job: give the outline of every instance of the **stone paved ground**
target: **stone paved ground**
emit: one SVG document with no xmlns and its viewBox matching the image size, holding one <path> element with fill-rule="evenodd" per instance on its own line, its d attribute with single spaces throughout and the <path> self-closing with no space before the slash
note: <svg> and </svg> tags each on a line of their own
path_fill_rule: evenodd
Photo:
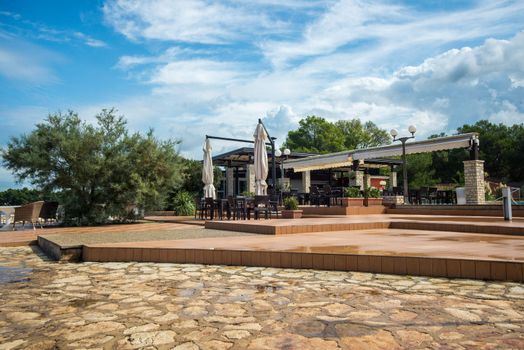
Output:
<svg viewBox="0 0 524 350">
<path fill-rule="evenodd" d="M 65 264 L 47 261 L 39 251 L 28 248 L 0 248 L 0 349 L 114 349 L 372 349 L 429 348 L 452 349 L 524 349 L 524 285 L 512 283 L 488 283 L 480 281 L 438 279 L 324 271 L 144 263 L 99 263 Z"/>
</svg>

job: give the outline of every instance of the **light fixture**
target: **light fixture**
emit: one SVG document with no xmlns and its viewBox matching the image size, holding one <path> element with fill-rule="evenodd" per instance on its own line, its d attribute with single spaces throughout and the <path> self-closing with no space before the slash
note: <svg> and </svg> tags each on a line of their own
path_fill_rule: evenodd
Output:
<svg viewBox="0 0 524 350">
<path fill-rule="evenodd" d="M 397 139 L 398 134 L 398 130 L 392 129 L 390 132 L 394 142 L 396 141 L 401 142 L 402 146 L 402 152 L 403 184 L 404 204 L 407 204 L 409 201 L 409 197 L 407 173 L 406 150 L 406 141 L 407 141 L 416 137 L 414 135 L 417 130 L 414 125 L 409 125 L 408 130 L 412 135 L 408 137 L 401 137 Z"/>
<path fill-rule="evenodd" d="M 276 149 L 275 151 L 275 155 L 276 157 L 280 157 L 282 155 L 282 151 L 281 153 L 280 149 Z"/>
<path fill-rule="evenodd" d="M 397 134 L 398 136 L 398 131 L 395 129 L 391 129 L 390 133 L 393 138 L 396 138 Z"/>
<path fill-rule="evenodd" d="M 286 156 L 290 155 L 291 151 L 287 148 L 283 150 L 283 154 Z"/>
</svg>

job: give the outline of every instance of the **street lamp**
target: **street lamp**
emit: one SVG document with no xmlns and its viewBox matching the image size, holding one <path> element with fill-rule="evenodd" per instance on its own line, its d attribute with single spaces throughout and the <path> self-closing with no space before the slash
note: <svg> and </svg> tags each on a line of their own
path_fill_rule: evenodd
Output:
<svg viewBox="0 0 524 350">
<path fill-rule="evenodd" d="M 407 176 L 406 148 L 405 147 L 406 141 L 415 137 L 414 135 L 417 130 L 415 126 L 410 125 L 408 130 L 412 135 L 408 137 L 403 137 L 397 138 L 399 132 L 395 129 L 391 129 L 390 133 L 393 138 L 393 141 L 400 141 L 402 144 L 402 150 L 403 172 L 403 187 L 404 203 L 409 203 L 408 181 Z"/>
<path fill-rule="evenodd" d="M 282 177 L 281 184 L 283 187 L 284 183 L 284 169 L 283 164 L 285 159 L 286 161 L 291 152 L 288 148 L 286 148 L 282 151 L 279 149 L 278 148 L 275 152 L 275 156 L 278 158 L 282 157 L 281 160 L 280 164 L 281 166 L 281 179 Z"/>
</svg>

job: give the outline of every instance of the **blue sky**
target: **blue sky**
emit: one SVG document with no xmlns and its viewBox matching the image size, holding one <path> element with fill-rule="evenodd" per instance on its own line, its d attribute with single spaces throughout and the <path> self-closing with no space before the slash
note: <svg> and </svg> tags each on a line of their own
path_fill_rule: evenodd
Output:
<svg viewBox="0 0 524 350">
<path fill-rule="evenodd" d="M 102 108 L 115 107 L 128 119 L 131 130 L 146 130 L 153 126 L 158 137 L 182 139 L 181 152 L 190 157 L 200 158 L 204 134 L 249 138 L 259 118 L 263 118 L 271 132 L 282 142 L 288 130 L 295 128 L 301 117 L 314 114 L 333 120 L 357 117 L 373 121 L 383 128 L 407 129 L 408 124 L 417 124 L 420 139 L 437 132 L 451 133 L 460 125 L 482 119 L 509 124 L 524 122 L 524 1 L 437 1 L 233 0 L 221 1 L 82 0 L 68 1 L 0 0 L 0 147 L 5 146 L 11 136 L 27 132 L 50 113 L 72 109 L 90 121 Z M 13 186 L 14 182 L 8 171 L 0 167 L 0 189 Z M 238 145 L 215 143 L 215 153 Z"/>
</svg>

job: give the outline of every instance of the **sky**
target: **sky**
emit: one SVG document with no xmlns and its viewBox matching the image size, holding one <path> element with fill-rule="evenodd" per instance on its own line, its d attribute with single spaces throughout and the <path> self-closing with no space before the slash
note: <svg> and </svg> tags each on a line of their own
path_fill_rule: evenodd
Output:
<svg viewBox="0 0 524 350">
<path fill-rule="evenodd" d="M 452 133 L 461 125 L 483 119 L 510 125 L 524 122 L 524 1 L 487 1 L 429 0 L 425 1 L 287 0 L 178 0 L 46 0 L 0 0 L 0 147 L 5 147 L 11 137 L 26 133 L 52 113 L 73 110 L 90 122 L 101 109 L 114 107 L 127 118 L 130 130 L 143 131 L 153 128 L 158 138 L 183 140 L 179 151 L 186 156 L 200 160 L 205 135 L 251 139 L 259 117 L 263 119 L 270 133 L 282 144 L 288 131 L 297 127 L 300 119 L 308 115 L 317 115 L 332 121 L 357 117 L 386 129 L 396 128 L 403 134 L 411 123 L 418 127 L 417 138 L 423 139 L 434 133 Z M 0 167 L 0 189 L 18 186 L 7 169 Z M 244 145 L 214 141 L 214 154 Z"/>
</svg>

